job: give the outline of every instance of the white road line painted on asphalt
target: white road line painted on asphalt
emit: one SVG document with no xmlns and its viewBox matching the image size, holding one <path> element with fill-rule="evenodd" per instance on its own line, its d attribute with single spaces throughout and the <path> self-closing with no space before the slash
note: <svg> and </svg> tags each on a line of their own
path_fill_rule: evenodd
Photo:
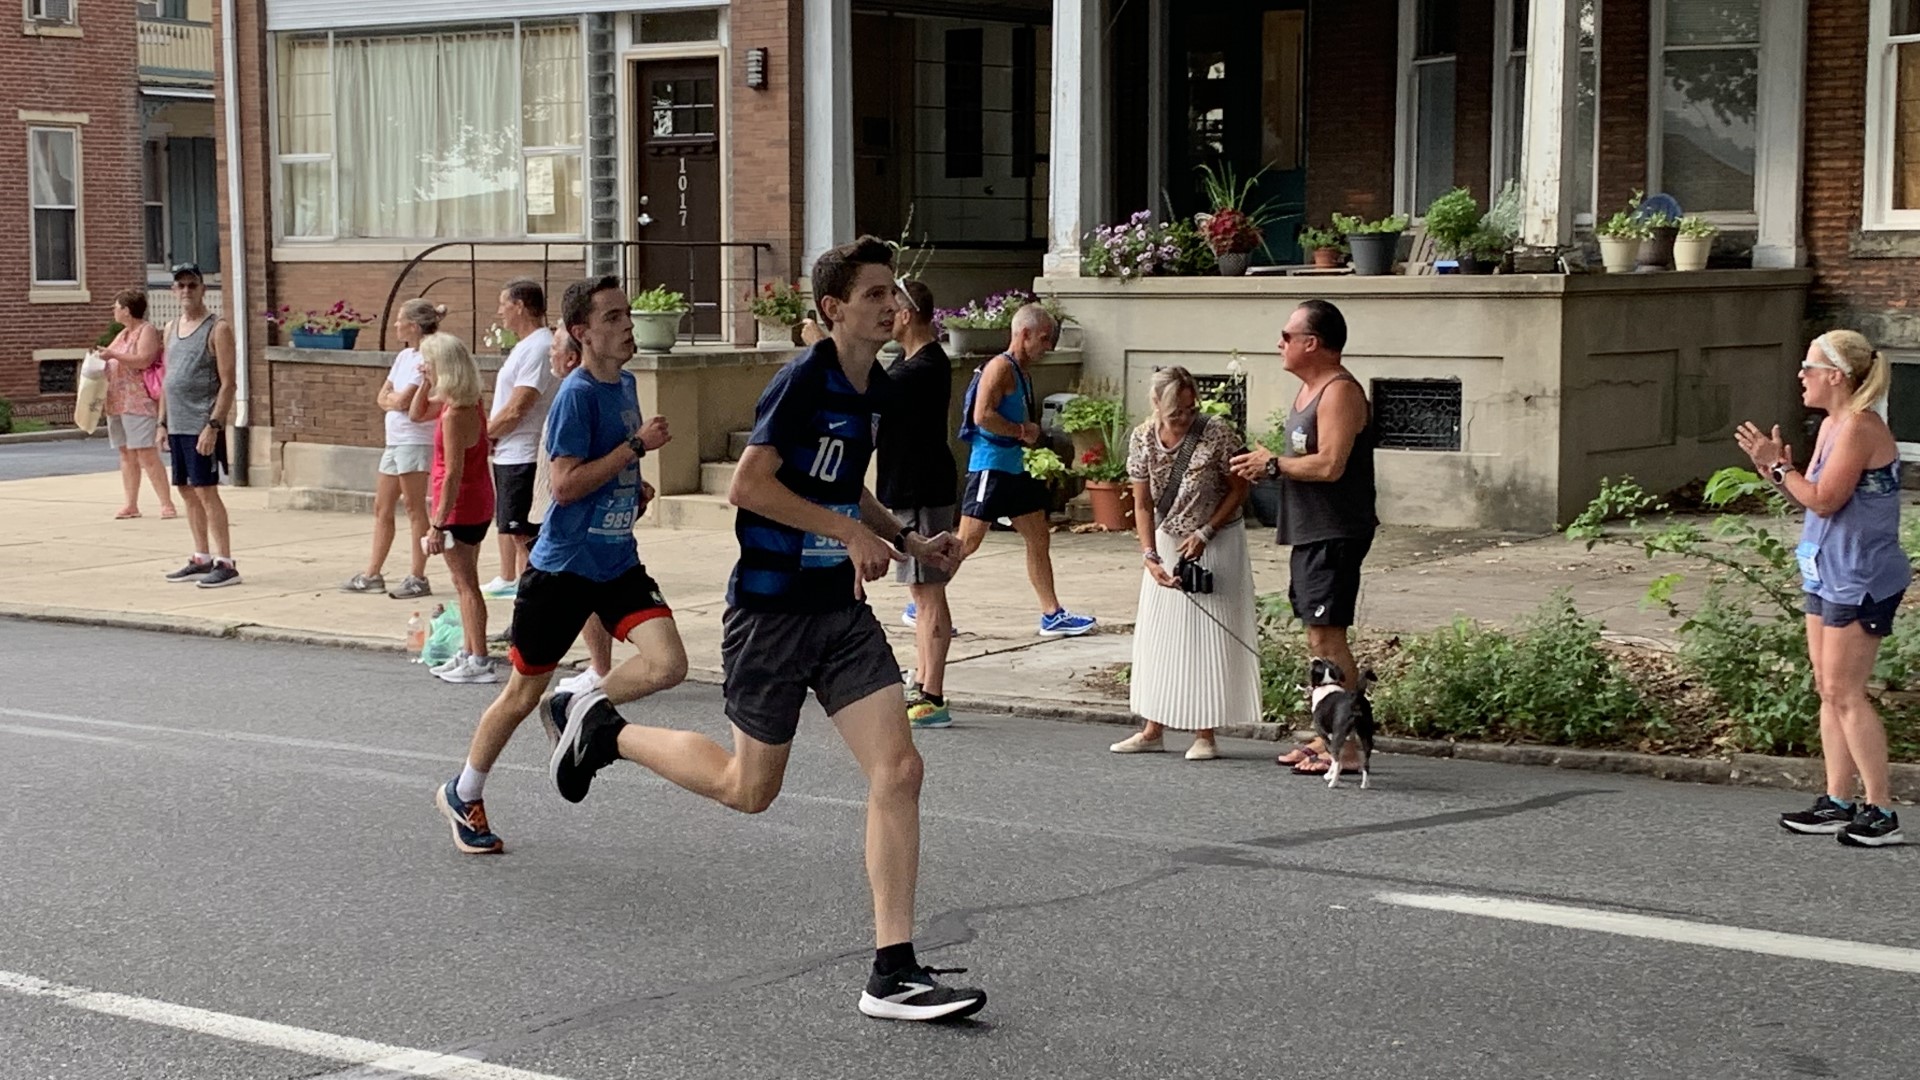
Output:
<svg viewBox="0 0 1920 1080">
<path fill-rule="evenodd" d="M 0 733 L 41 736 L 55 738 L 99 743 L 126 744 L 130 741 L 112 736 L 96 735 L 19 725 L 0 724 Z"/>
<path fill-rule="evenodd" d="M 1393 905 L 1612 934 L 1629 937 L 1907 973 L 1920 973 L 1920 950 L 1883 945 L 1544 903 L 1459 894 L 1423 894 L 1381 892 L 1374 899 Z"/>
<path fill-rule="evenodd" d="M 405 1076 L 438 1077 L 448 1080 L 562 1080 L 566 1078 L 474 1060 L 470 1058 L 370 1041 L 132 996 L 49 982 L 29 975 L 0 971 L 0 989 L 92 1012 L 302 1055 L 360 1065 Z"/>
</svg>

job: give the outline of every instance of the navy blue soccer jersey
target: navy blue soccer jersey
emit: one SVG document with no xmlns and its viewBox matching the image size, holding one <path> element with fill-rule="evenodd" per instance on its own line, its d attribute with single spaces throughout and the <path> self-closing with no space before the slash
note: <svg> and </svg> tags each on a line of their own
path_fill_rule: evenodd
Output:
<svg viewBox="0 0 1920 1080">
<path fill-rule="evenodd" d="M 856 519 L 887 386 L 885 371 L 875 362 L 865 394 L 855 390 L 845 374 L 831 339 L 816 344 L 782 368 L 757 401 L 750 445 L 771 446 L 782 458 L 776 479 L 791 491 L 820 507 Z M 810 613 L 838 610 L 859 603 L 855 593 L 855 570 L 842 542 L 786 525 L 743 508 L 737 511 L 735 530 L 740 552 L 729 586 L 728 604 L 748 611 Z"/>
</svg>

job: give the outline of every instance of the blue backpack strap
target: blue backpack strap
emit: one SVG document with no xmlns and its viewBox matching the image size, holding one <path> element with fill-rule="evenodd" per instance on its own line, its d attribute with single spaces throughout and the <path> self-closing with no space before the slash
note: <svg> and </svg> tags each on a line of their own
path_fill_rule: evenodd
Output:
<svg viewBox="0 0 1920 1080">
<path fill-rule="evenodd" d="M 974 370 L 963 398 L 962 415 L 956 438 L 964 442 L 982 441 L 990 445 L 1005 447 L 1022 446 L 1019 440 L 998 435 L 980 428 L 973 419 L 979 389 L 984 377 L 985 363 Z M 1026 391 L 1026 407 L 1030 423 L 1033 410 L 1032 394 L 1029 381 L 1017 362 L 1013 362 L 1009 356 L 1009 360 L 1014 363 L 1016 374 Z M 993 359 L 1009 355 L 1003 353 Z"/>
</svg>

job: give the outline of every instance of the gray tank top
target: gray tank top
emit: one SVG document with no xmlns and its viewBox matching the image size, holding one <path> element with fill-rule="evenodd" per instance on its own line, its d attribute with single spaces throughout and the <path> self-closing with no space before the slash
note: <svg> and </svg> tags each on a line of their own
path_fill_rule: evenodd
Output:
<svg viewBox="0 0 1920 1080">
<path fill-rule="evenodd" d="M 1900 463 L 1897 459 L 1887 465 L 1863 470 L 1852 497 L 1829 517 L 1807 512 L 1799 555 L 1805 589 L 1832 603 L 1850 605 L 1889 599 L 1907 589 L 1912 577 L 1911 564 L 1900 543 Z M 1805 476 L 1816 484 L 1826 464 L 1829 447 L 1820 452 Z"/>
<path fill-rule="evenodd" d="M 178 336 L 178 320 L 168 323 L 164 386 L 167 413 L 166 422 L 170 433 L 188 435 L 198 433 L 207 423 L 221 386 L 211 335 L 218 316 L 210 314 L 191 333 L 183 337 Z"/>
<path fill-rule="evenodd" d="M 1282 478 L 1277 537 L 1278 543 L 1291 546 L 1342 538 L 1370 538 L 1377 529 L 1374 453 L 1377 439 L 1369 407 L 1369 417 L 1357 436 L 1341 478 L 1331 481 L 1304 481 Z M 1311 455 L 1319 450 L 1317 414 L 1326 386 L 1303 407 L 1290 410 L 1286 425 L 1288 456 Z M 1328 382 L 1327 387 L 1338 381 L 1359 382 L 1344 372 Z"/>
</svg>

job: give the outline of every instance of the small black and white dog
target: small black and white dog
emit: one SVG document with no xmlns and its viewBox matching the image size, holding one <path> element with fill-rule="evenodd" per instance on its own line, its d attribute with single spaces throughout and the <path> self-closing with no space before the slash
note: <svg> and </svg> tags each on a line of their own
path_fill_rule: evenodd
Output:
<svg viewBox="0 0 1920 1080">
<path fill-rule="evenodd" d="M 1332 763 L 1328 771 L 1330 789 L 1337 786 L 1342 771 L 1341 760 L 1343 747 L 1349 738 L 1357 739 L 1361 754 L 1360 787 L 1367 790 L 1375 727 L 1371 706 L 1366 696 L 1366 688 L 1376 680 L 1372 671 L 1361 672 L 1358 689 L 1351 691 L 1344 688 L 1344 672 L 1336 662 L 1314 657 L 1310 662 L 1308 691 L 1310 695 L 1312 719 L 1315 730 L 1325 741 Z"/>
</svg>

